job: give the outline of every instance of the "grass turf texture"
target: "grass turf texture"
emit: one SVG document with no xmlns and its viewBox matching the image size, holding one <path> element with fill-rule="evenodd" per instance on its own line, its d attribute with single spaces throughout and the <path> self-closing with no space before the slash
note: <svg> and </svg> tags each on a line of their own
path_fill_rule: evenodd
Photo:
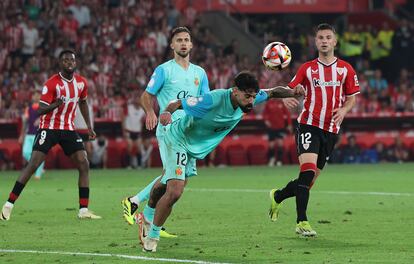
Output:
<svg viewBox="0 0 414 264">
<path fill-rule="evenodd" d="M 273 224 L 267 216 L 269 204 L 268 192 L 271 188 L 283 186 L 298 173 L 297 165 L 273 168 L 263 167 L 248 167 L 213 169 L 201 168 L 197 177 L 191 179 L 184 194 L 166 224 L 168 229 L 179 234 L 179 239 L 161 239 L 158 245 L 159 252 L 154 254 L 142 253 L 138 243 L 137 226 L 128 226 L 121 217 L 122 210 L 120 202 L 123 197 L 134 194 L 152 180 L 161 171 L 157 169 L 135 171 L 131 170 L 95 170 L 91 172 L 91 193 L 90 208 L 104 219 L 80 221 L 76 218 L 78 207 L 77 171 L 47 171 L 44 179 L 39 181 L 31 180 L 16 203 L 10 222 L 0 222 L 0 249 L 10 249 L 121 254 L 160 258 L 168 258 L 218 262 L 245 263 L 414 263 L 414 164 L 384 164 L 380 165 L 328 166 L 318 179 L 312 191 L 308 209 L 308 215 L 311 225 L 318 233 L 318 238 L 299 238 L 294 232 L 296 217 L 294 199 L 285 201 L 279 220 Z M 145 261 L 95 256 L 53 255 L 29 253 L 14 253 L 0 252 L 0 263 L 133 263 Z M 5 202 L 19 172 L 1 172 L 0 177 L 0 195 L 1 203 Z M 410 193 L 405 196 L 369 194 L 363 192 Z M 146 263 L 166 263 L 159 261 L 149 261 Z M 342 191 L 355 193 L 332 193 Z"/>
</svg>

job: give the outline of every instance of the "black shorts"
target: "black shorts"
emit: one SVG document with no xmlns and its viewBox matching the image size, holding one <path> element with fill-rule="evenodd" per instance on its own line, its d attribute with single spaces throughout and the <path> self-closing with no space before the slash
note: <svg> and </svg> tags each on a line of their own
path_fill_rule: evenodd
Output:
<svg viewBox="0 0 414 264">
<path fill-rule="evenodd" d="M 69 156 L 76 152 L 76 151 L 85 150 L 84 146 L 83 141 L 79 135 L 76 131 L 62 130 L 39 129 L 36 134 L 34 143 L 33 150 L 40 151 L 46 154 L 54 145 L 59 144 L 62 148 L 65 154 L 65 155 Z"/>
<path fill-rule="evenodd" d="M 77 132 L 80 137 L 83 141 L 83 142 L 87 142 L 90 141 L 89 136 L 89 134 L 87 133 L 83 133 Z"/>
<path fill-rule="evenodd" d="M 132 140 L 136 140 L 140 138 L 141 133 L 139 132 L 128 132 L 129 134 L 129 138 Z"/>
<path fill-rule="evenodd" d="M 297 148 L 298 155 L 305 153 L 314 153 L 318 154 L 317 164 L 317 168 L 322 170 L 325 164 L 332 152 L 338 140 L 338 135 L 321 129 L 317 127 L 309 125 L 299 124 L 298 125 L 295 136 Z"/>
<path fill-rule="evenodd" d="M 274 130 L 269 129 L 268 132 L 268 137 L 269 141 L 272 141 L 276 139 L 283 139 L 286 133 L 286 131 L 284 129 Z"/>
</svg>

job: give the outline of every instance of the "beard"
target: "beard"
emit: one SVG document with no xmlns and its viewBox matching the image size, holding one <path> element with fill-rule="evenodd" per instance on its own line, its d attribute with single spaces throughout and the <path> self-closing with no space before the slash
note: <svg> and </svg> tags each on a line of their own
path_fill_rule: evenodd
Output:
<svg viewBox="0 0 414 264">
<path fill-rule="evenodd" d="M 189 55 L 190 51 L 188 50 L 186 51 L 175 51 L 175 53 L 179 56 L 183 58 L 185 58 Z"/>
<path fill-rule="evenodd" d="M 247 104 L 249 105 L 241 106 L 240 105 L 241 110 L 245 113 L 249 113 L 253 108 L 253 105 L 251 104 Z"/>
</svg>

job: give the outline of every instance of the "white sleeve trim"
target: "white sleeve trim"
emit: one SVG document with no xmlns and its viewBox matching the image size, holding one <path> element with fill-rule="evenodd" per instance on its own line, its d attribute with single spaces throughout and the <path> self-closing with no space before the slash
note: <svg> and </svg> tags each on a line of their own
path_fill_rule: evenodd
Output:
<svg viewBox="0 0 414 264">
<path fill-rule="evenodd" d="M 44 101 L 40 100 L 41 103 L 48 105 L 50 105 L 50 104 Z"/>
</svg>

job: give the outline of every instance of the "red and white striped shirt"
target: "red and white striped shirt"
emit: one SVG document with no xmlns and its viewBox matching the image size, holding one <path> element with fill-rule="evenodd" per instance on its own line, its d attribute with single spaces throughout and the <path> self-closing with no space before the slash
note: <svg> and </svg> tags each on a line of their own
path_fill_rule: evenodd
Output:
<svg viewBox="0 0 414 264">
<path fill-rule="evenodd" d="M 327 65 L 318 60 L 320 59 L 316 59 L 305 63 L 300 67 L 297 73 L 288 86 L 293 88 L 299 84 L 302 84 L 306 91 L 304 102 L 304 106 L 302 111 L 298 118 L 298 123 L 311 125 L 333 133 L 339 133 L 340 128 L 338 124 L 334 123 L 332 110 L 342 107 L 346 97 L 355 95 L 359 93 L 359 85 L 357 76 L 352 66 L 343 60 L 337 59 L 332 63 Z"/>
<path fill-rule="evenodd" d="M 74 120 L 76 113 L 77 104 L 79 100 L 85 100 L 87 97 L 88 88 L 86 79 L 79 75 L 75 74 L 71 80 L 65 79 L 60 73 L 53 75 L 49 80 L 48 79 L 43 87 L 40 102 L 48 105 L 55 101 L 57 98 L 61 98 L 63 102 L 60 106 L 49 112 L 41 116 L 39 128 L 42 129 L 69 130 L 74 130 Z"/>
</svg>

